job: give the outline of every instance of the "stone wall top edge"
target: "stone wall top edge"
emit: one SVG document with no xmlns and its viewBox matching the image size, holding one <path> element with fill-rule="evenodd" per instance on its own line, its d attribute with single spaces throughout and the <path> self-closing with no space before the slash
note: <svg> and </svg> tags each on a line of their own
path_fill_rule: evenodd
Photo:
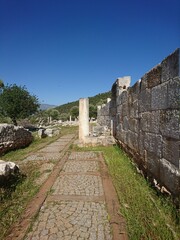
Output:
<svg viewBox="0 0 180 240">
<path fill-rule="evenodd" d="M 180 48 L 177 48 L 175 51 L 170 54 L 159 63 L 157 64 L 152 68 L 148 71 L 138 80 L 131 86 L 126 90 L 130 90 L 133 91 L 133 89 L 139 87 L 140 89 L 141 85 L 142 80 L 143 81 L 147 82 L 147 75 L 161 67 L 162 67 L 163 63 L 166 61 L 167 61 L 177 54 L 178 58 L 179 72 L 179 76 L 175 76 L 178 77 L 180 77 Z M 175 78 L 174 76 L 173 78 Z"/>
</svg>

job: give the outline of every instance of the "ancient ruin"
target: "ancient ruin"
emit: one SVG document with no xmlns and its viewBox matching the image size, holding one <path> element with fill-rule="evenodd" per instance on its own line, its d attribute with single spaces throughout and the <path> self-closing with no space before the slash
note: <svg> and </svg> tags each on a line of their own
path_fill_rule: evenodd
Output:
<svg viewBox="0 0 180 240">
<path fill-rule="evenodd" d="M 12 150 L 28 146 L 32 141 L 33 139 L 31 132 L 30 132 L 24 128 L 19 126 L 15 126 L 11 124 L 0 124 L 0 155 L 1 155 L 6 152 Z"/>
<path fill-rule="evenodd" d="M 138 166 L 149 179 L 158 183 L 159 187 L 163 186 L 175 197 L 179 198 L 180 188 L 180 50 L 178 49 L 166 58 L 159 64 L 147 73 L 130 88 L 130 77 L 118 78 L 112 86 L 112 99 L 104 106 L 98 107 L 98 123 L 103 126 L 107 126 L 112 132 L 118 144 L 130 155 L 131 155 Z"/>
</svg>

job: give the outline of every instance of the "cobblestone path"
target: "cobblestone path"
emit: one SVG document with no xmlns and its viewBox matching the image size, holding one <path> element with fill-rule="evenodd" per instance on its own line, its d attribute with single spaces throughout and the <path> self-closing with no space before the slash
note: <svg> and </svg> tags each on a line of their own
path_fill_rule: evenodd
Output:
<svg viewBox="0 0 180 240">
<path fill-rule="evenodd" d="M 58 163 L 53 169 L 47 181 L 45 181 L 36 197 L 27 208 L 21 222 L 14 227 L 14 230 L 7 240 L 13 239 L 22 240 L 22 239 L 29 240 L 96 240 L 127 240 L 124 219 L 118 216 L 119 207 L 118 200 L 101 153 L 95 152 L 67 152 L 67 148 L 73 140 L 74 135 L 68 135 L 59 139 L 55 142 L 40 150 L 36 153 L 27 157 L 24 161 L 43 161 L 52 160 Z M 63 156 L 62 151 L 67 153 Z M 28 227 L 30 230 L 26 234 Z"/>
<path fill-rule="evenodd" d="M 49 195 L 41 209 L 37 218 L 32 228 L 32 230 L 27 236 L 26 240 L 38 240 L 42 239 L 55 240 L 59 239 L 68 240 L 80 240 L 84 239 L 97 240 L 112 240 L 112 231 L 109 220 L 109 216 L 107 210 L 104 195 L 103 185 L 99 169 L 99 160 L 98 155 L 93 152 L 74 152 L 70 154 L 52 188 L 51 194 Z"/>
</svg>

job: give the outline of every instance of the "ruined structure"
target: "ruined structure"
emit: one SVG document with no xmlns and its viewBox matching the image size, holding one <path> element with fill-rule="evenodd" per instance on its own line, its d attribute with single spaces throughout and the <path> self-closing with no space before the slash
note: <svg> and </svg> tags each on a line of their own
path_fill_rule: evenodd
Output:
<svg viewBox="0 0 180 240">
<path fill-rule="evenodd" d="M 6 152 L 12 150 L 24 147 L 28 145 L 32 142 L 33 138 L 31 133 L 27 130 L 22 127 L 11 125 L 13 124 L 0 124 L 0 155 L 1 155 Z"/>
<path fill-rule="evenodd" d="M 112 86 L 112 100 L 102 107 L 98 107 L 98 123 L 102 125 L 106 125 L 110 128 L 112 128 L 112 132 L 118 144 L 130 155 L 131 155 L 138 166 L 149 179 L 153 181 L 156 180 L 160 186 L 164 186 L 167 190 L 171 192 L 173 196 L 178 198 L 180 193 L 180 50 L 178 49 L 159 64 L 147 73 L 130 88 L 130 77 L 118 78 Z"/>
<path fill-rule="evenodd" d="M 81 98 L 79 101 L 79 140 L 83 142 L 84 142 L 85 138 L 89 136 L 89 99 L 87 98 Z"/>
</svg>

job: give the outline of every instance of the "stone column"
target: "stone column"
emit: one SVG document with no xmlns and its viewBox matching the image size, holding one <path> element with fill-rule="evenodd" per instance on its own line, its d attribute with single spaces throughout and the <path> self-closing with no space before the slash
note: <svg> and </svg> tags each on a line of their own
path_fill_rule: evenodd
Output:
<svg viewBox="0 0 180 240">
<path fill-rule="evenodd" d="M 86 138 L 85 137 L 89 136 L 89 99 L 87 98 L 81 98 L 79 101 L 79 140 L 82 141 Z"/>
</svg>

